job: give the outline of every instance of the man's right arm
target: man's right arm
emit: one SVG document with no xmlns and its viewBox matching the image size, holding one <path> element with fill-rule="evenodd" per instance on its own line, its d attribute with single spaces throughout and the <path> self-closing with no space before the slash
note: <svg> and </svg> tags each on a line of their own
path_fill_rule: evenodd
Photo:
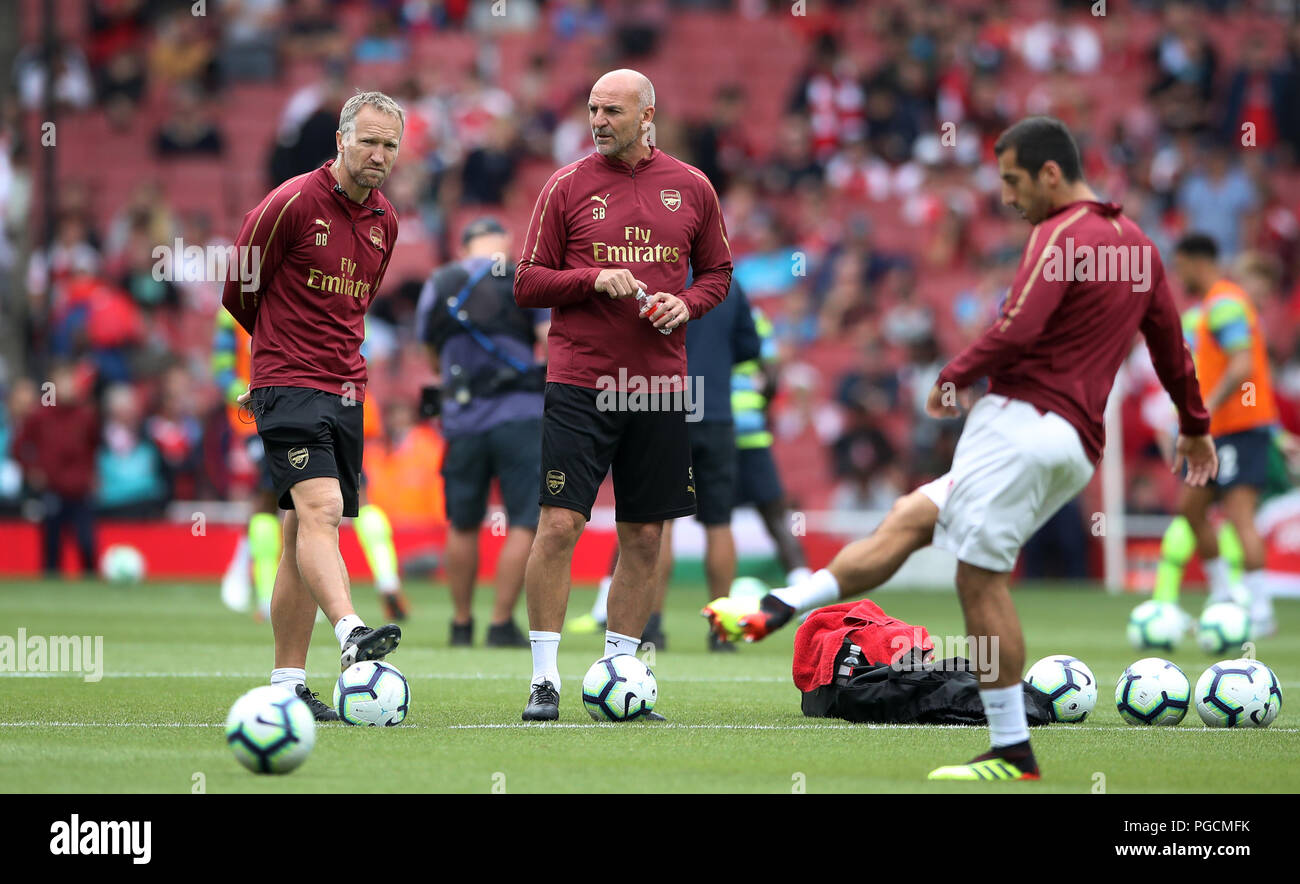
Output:
<svg viewBox="0 0 1300 884">
<path fill-rule="evenodd" d="M 1159 380 L 1172 399 L 1179 414 L 1180 433 L 1185 436 L 1202 436 L 1209 434 L 1210 416 L 1203 403 L 1192 357 L 1184 338 L 1179 315 L 1176 308 L 1162 267 L 1158 267 L 1157 281 L 1140 327 Z"/>
<path fill-rule="evenodd" d="M 562 269 L 567 240 L 564 181 L 572 174 L 572 170 L 562 175 L 559 171 L 549 180 L 539 195 L 529 225 L 514 280 L 514 296 L 518 306 L 528 308 L 547 308 L 565 306 L 585 300 L 596 292 L 596 280 L 602 271 L 598 268 Z"/>
<path fill-rule="evenodd" d="M 299 189 L 282 185 L 246 215 L 235 242 L 235 267 L 228 269 L 222 300 L 223 306 L 249 334 L 253 333 L 261 300 L 284 259 L 285 254 L 297 232 L 294 209 L 301 193 Z"/>
</svg>

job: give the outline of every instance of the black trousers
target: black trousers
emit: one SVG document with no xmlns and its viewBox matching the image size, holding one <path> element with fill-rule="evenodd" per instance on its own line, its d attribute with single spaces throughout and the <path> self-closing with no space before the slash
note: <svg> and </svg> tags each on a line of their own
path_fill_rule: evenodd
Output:
<svg viewBox="0 0 1300 884">
<path fill-rule="evenodd" d="M 81 559 L 83 572 L 89 576 L 96 573 L 96 559 L 93 506 L 90 499 L 64 497 L 51 492 L 44 495 L 46 514 L 43 522 L 44 540 L 44 565 L 47 575 L 57 575 L 60 570 L 62 539 L 66 530 L 73 529 Z"/>
</svg>

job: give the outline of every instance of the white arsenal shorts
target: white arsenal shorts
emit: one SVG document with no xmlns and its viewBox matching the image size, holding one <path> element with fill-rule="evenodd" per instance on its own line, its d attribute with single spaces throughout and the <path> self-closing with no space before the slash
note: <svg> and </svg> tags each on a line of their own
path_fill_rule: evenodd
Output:
<svg viewBox="0 0 1300 884">
<path fill-rule="evenodd" d="M 1058 509 L 1082 491 L 1095 471 L 1072 424 L 1054 413 L 1043 414 L 1030 403 L 990 393 L 982 397 L 972 409 L 956 447 L 950 472 L 918 489 L 940 509 L 933 544 L 954 554 L 960 561 L 996 572 L 1012 572 L 1021 547 Z"/>
</svg>

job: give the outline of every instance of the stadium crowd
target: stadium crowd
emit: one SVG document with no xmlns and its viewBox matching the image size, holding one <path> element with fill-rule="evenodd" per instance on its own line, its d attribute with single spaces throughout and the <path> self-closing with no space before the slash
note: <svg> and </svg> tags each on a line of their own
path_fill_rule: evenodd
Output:
<svg viewBox="0 0 1300 884">
<path fill-rule="evenodd" d="M 727 21 L 786 17 L 803 52 L 769 125 L 754 126 L 758 102 L 743 67 L 711 96 L 707 112 L 682 120 L 672 91 L 660 90 L 656 143 L 705 171 L 721 195 L 738 281 L 773 321 L 783 375 L 772 418 L 779 460 L 802 462 L 796 505 L 876 508 L 946 467 L 960 427 L 923 419 L 924 397 L 945 361 L 988 323 L 1013 276 L 1027 229 L 1000 206 L 991 141 L 1025 113 L 1051 113 L 1078 135 L 1088 180 L 1144 227 L 1164 253 L 1187 230 L 1210 233 L 1230 262 L 1245 255 L 1267 267 L 1274 284 L 1259 304 L 1285 414 L 1300 412 L 1300 22 L 1267 2 L 1139 2 L 1100 18 L 1079 2 L 822 3 L 802 21 L 790 17 L 789 4 L 754 0 L 511 0 L 505 21 L 467 0 L 218 0 L 202 19 L 183 4 L 130 0 L 93 0 L 81 37 L 20 50 L 0 121 L 0 323 L 11 330 L 0 377 L 0 507 L 15 512 L 40 489 L 38 457 L 23 451 L 24 428 L 60 377 L 97 406 L 98 445 L 83 453 L 101 513 L 157 515 L 170 500 L 237 498 L 251 487 L 206 360 L 221 284 L 188 270 L 184 253 L 172 255 L 172 273 L 158 274 L 158 244 L 228 244 L 248 204 L 227 216 L 175 209 L 177 193 L 147 178 L 102 223 L 90 183 L 109 168 L 59 176 L 55 205 L 42 229 L 26 222 L 40 216 L 38 119 L 53 102 L 61 116 L 100 115 L 159 161 L 179 156 L 229 161 L 242 139 L 230 88 L 245 80 L 283 85 L 277 130 L 257 151 L 266 187 L 333 157 L 338 109 L 367 71 L 384 70 L 391 81 L 364 83 L 391 92 L 408 109 L 401 164 L 384 190 L 402 217 L 403 235 L 427 239 L 432 258 L 421 271 L 391 276 L 369 319 L 367 351 L 373 383 L 401 407 L 385 432 L 394 447 L 412 430 L 420 353 L 411 320 L 423 277 L 453 254 L 458 216 L 499 213 L 520 243 L 538 178 L 592 150 L 585 105 L 589 71 L 672 58 L 679 21 L 700 15 L 718 23 L 720 47 Z M 1139 370 L 1126 390 L 1130 509 L 1167 513 L 1174 499 Z M 483 38 L 458 80 L 411 62 L 413 43 L 466 32 Z M 537 35 L 523 77 L 498 78 L 491 37 L 505 27 Z M 141 103 L 165 92 L 167 111 L 156 127 L 142 125 Z M 579 52 L 592 58 L 577 77 L 559 62 Z M 319 74 L 290 86 L 284 72 L 306 68 Z M 781 456 L 814 449 L 823 459 Z"/>
</svg>

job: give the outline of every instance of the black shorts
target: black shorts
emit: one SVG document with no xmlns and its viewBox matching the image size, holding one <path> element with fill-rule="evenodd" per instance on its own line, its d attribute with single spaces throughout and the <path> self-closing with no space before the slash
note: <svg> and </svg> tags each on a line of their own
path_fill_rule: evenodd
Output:
<svg viewBox="0 0 1300 884">
<path fill-rule="evenodd" d="M 1262 491 L 1269 483 L 1269 466 L 1270 452 L 1273 445 L 1271 428 L 1263 427 L 1218 436 L 1214 439 L 1219 461 L 1218 476 L 1211 482 L 1220 492 L 1239 485 L 1250 486 Z"/>
<path fill-rule="evenodd" d="M 709 526 L 730 524 L 736 484 L 736 452 L 734 423 L 696 422 L 689 424 L 692 466 L 697 494 L 698 508 L 697 518 L 700 523 Z"/>
<path fill-rule="evenodd" d="M 290 488 L 305 479 L 324 477 L 337 478 L 342 493 L 344 518 L 358 515 L 360 476 L 363 454 L 363 408 L 360 402 L 345 403 L 340 395 L 303 387 L 264 387 L 253 389 L 251 403 L 265 451 L 264 461 L 268 466 L 280 508 L 294 509 Z"/>
<path fill-rule="evenodd" d="M 617 522 L 656 522 L 695 514 L 696 498 L 685 410 L 662 410 L 662 400 L 619 403 L 617 394 L 567 384 L 547 382 L 544 397 L 540 503 L 575 510 L 588 519 L 601 482 L 612 467 Z M 608 406 L 601 403 L 613 397 L 616 403 Z"/>
<path fill-rule="evenodd" d="M 484 520 L 490 483 L 494 475 L 498 479 L 510 527 L 536 528 L 539 518 L 537 491 L 541 469 L 541 418 L 504 422 L 483 432 L 453 438 L 447 441 L 442 467 L 444 483 L 446 514 L 454 529 L 465 531 L 477 528 Z"/>
<path fill-rule="evenodd" d="M 739 449 L 737 455 L 737 486 L 735 506 L 751 505 L 760 507 L 783 499 L 784 493 L 770 447 Z"/>
</svg>

